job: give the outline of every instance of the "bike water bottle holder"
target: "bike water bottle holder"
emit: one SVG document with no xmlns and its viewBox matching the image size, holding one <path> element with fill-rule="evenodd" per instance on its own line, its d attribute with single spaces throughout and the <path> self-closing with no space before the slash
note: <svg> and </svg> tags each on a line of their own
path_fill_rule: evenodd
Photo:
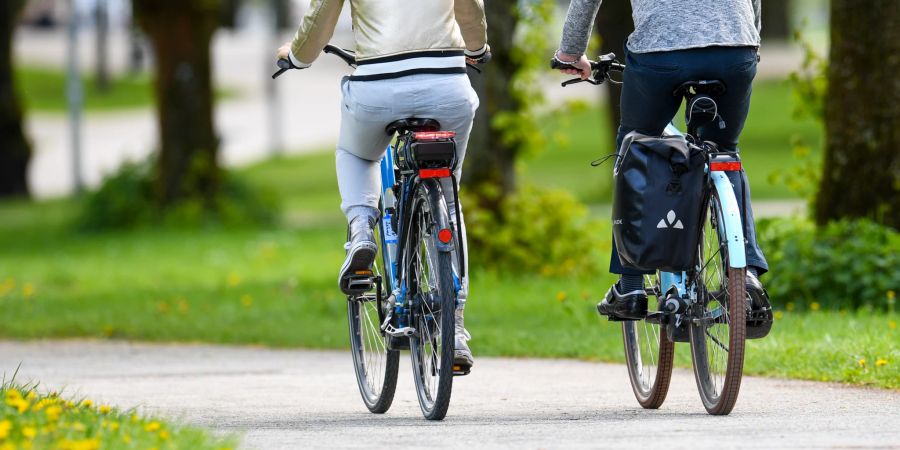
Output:
<svg viewBox="0 0 900 450">
<path fill-rule="evenodd" d="M 409 132 L 399 137 L 396 153 L 396 164 L 402 174 L 409 175 L 418 172 L 423 172 L 429 175 L 438 176 L 449 176 L 446 170 L 437 174 L 436 169 L 455 169 L 457 163 L 455 133 L 451 131 L 425 131 L 423 132 Z"/>
</svg>

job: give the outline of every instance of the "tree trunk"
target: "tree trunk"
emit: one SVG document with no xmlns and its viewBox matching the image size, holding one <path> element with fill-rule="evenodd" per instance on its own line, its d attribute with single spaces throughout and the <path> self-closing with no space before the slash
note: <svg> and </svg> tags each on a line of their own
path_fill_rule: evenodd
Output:
<svg viewBox="0 0 900 450">
<path fill-rule="evenodd" d="M 15 89 L 12 59 L 12 44 L 17 18 L 26 0 L 4 0 L 0 9 L 0 197 L 28 196 L 27 171 L 32 149 L 23 131 L 23 116 L 18 96 Z"/>
<path fill-rule="evenodd" d="M 517 0 L 490 0 L 485 2 L 486 16 L 488 24 L 488 38 L 493 58 L 489 64 L 484 65 L 482 74 L 470 74 L 470 80 L 480 99 L 480 106 L 475 117 L 474 126 L 469 142 L 462 181 L 486 208 L 499 213 L 501 198 L 515 189 L 515 162 L 520 142 L 503 141 L 503 135 L 492 126 L 491 119 L 505 111 L 516 111 L 520 109 L 520 102 L 508 94 L 510 78 L 519 69 L 519 65 L 513 58 L 514 35 L 518 19 Z M 494 195 L 482 196 L 487 191 L 494 191 Z"/>
<path fill-rule="evenodd" d="M 790 37 L 791 33 L 790 10 L 791 2 L 788 0 L 761 0 L 762 18 L 762 39 L 780 40 L 785 41 Z"/>
<path fill-rule="evenodd" d="M 213 123 L 213 91 L 211 77 L 210 41 L 221 17 L 221 12 L 216 1 L 134 0 L 136 16 L 153 46 L 156 70 L 155 87 L 160 134 L 160 148 L 156 170 L 156 192 L 160 203 L 164 208 L 186 198 L 200 198 L 207 209 L 212 209 L 219 190 L 221 176 L 217 158 L 218 142 Z"/>
<path fill-rule="evenodd" d="M 108 59 L 109 21 L 109 15 L 107 5 L 107 0 L 98 0 L 96 4 L 94 13 L 95 17 L 96 45 L 96 60 L 95 75 L 98 92 L 105 93 L 109 90 L 110 80 Z"/>
<path fill-rule="evenodd" d="M 623 47 L 628 36 L 633 30 L 632 11 L 630 1 L 617 1 L 607 1 L 602 3 L 596 19 L 596 28 L 601 37 L 601 54 L 615 53 L 620 61 L 624 61 L 624 52 Z M 609 114 L 608 125 L 611 131 L 611 136 L 616 136 L 620 121 L 620 109 L 621 85 L 610 83 L 605 83 L 607 98 L 606 106 Z M 591 60 L 595 55 L 588 55 Z"/>
<path fill-rule="evenodd" d="M 815 208 L 816 221 L 820 224 L 844 217 L 867 217 L 900 229 L 900 84 L 896 75 L 900 72 L 900 11 L 895 0 L 831 0 L 831 42 L 828 75 L 828 92 L 825 101 L 826 148 L 823 171 Z"/>
</svg>

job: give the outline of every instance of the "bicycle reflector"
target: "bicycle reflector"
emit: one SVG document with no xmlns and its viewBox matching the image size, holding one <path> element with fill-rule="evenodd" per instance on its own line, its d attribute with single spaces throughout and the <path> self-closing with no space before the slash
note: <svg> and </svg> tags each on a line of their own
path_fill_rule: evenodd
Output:
<svg viewBox="0 0 900 450">
<path fill-rule="evenodd" d="M 453 235 L 450 229 L 441 229 L 438 233 L 438 238 L 442 243 L 447 244 L 452 240 Z"/>
<path fill-rule="evenodd" d="M 455 137 L 455 131 L 429 131 L 427 132 L 413 132 L 413 138 L 420 141 L 427 140 L 437 140 L 450 139 Z"/>
<path fill-rule="evenodd" d="M 740 171 L 742 167 L 742 163 L 739 161 L 724 161 L 720 162 L 710 162 L 709 167 L 710 171 Z"/>
<path fill-rule="evenodd" d="M 446 178 L 450 177 L 450 168 L 439 168 L 437 169 L 419 169 L 419 176 L 421 179 L 434 178 Z"/>
</svg>

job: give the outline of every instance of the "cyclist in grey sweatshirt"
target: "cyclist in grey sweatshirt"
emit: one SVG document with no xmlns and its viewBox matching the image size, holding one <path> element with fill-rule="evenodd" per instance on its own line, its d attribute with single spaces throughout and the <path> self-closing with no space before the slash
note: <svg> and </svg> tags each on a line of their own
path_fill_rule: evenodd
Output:
<svg viewBox="0 0 900 450">
<path fill-rule="evenodd" d="M 660 135 L 677 112 L 682 98 L 673 96 L 674 89 L 686 80 L 717 79 L 725 83 L 728 91 L 715 99 L 727 127 L 708 126 L 700 129 L 701 138 L 715 142 L 724 150 L 738 151 L 738 139 L 749 110 L 752 81 L 756 73 L 760 40 L 760 0 L 631 0 L 635 28 L 623 48 L 625 65 L 621 103 L 621 121 L 617 137 L 617 149 L 626 133 L 636 130 L 647 135 Z M 588 78 L 591 71 L 588 59 L 584 54 L 601 0 L 571 0 L 560 45 L 554 58 L 566 65 L 562 72 Z M 622 275 L 619 281 L 613 285 L 597 308 L 602 314 L 622 318 L 643 318 L 647 311 L 647 297 L 643 289 L 643 276 L 646 272 L 622 266 L 614 245 L 609 271 Z M 746 173 L 729 172 L 737 198 L 745 200 L 745 232 L 748 267 L 746 284 L 754 308 L 768 307 L 768 300 L 757 277 L 767 271 L 768 265 L 757 244 Z"/>
</svg>

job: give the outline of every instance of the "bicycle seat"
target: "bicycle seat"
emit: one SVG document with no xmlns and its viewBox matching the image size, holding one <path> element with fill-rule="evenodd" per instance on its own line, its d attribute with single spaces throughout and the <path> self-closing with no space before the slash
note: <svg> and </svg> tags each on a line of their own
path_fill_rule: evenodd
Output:
<svg viewBox="0 0 900 450">
<path fill-rule="evenodd" d="M 440 130 L 440 123 L 436 120 L 428 118 L 406 118 L 391 122 L 385 129 L 386 133 L 391 136 L 397 132 L 401 133 L 411 131 L 436 131 Z"/>
<path fill-rule="evenodd" d="M 679 97 L 683 96 L 689 98 L 704 94 L 713 97 L 721 95 L 725 93 L 727 89 L 725 83 L 720 80 L 696 80 L 694 81 L 687 81 L 678 86 L 673 92 L 673 96 Z"/>
</svg>

